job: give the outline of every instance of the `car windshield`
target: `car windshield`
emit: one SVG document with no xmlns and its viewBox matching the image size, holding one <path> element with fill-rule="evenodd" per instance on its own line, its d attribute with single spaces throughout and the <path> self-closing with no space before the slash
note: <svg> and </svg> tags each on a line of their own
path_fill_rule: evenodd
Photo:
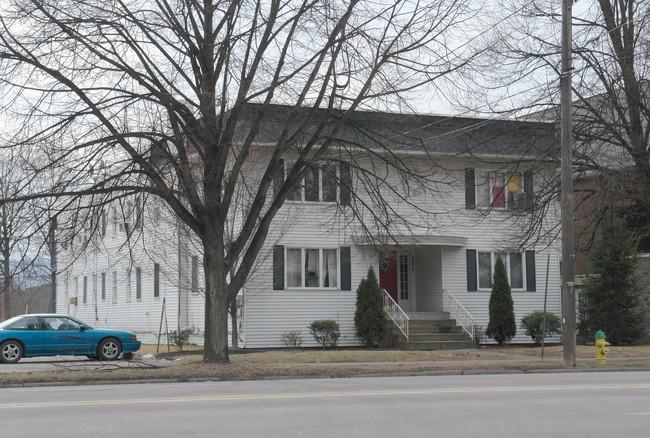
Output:
<svg viewBox="0 0 650 438">
<path fill-rule="evenodd" d="M 4 321 L 0 323 L 0 329 L 3 329 L 15 322 L 23 318 L 22 314 L 21 316 L 16 316 Z"/>
</svg>

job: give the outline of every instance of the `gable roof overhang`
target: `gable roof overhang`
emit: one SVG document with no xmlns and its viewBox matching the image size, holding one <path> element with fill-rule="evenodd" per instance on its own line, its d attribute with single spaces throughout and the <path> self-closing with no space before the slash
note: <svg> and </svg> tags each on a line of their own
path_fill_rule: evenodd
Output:
<svg viewBox="0 0 650 438">
<path fill-rule="evenodd" d="M 386 245 L 412 246 L 442 246 L 465 247 L 468 237 L 428 234 L 400 234 L 394 235 L 379 234 L 371 236 L 374 240 L 387 242 Z M 359 245 L 364 247 L 364 244 Z M 370 243 L 365 245 L 371 245 Z"/>
<path fill-rule="evenodd" d="M 344 126 L 332 139 L 350 151 L 357 149 L 400 154 L 456 155 L 473 156 L 479 158 L 512 158 L 542 160 L 553 160 L 559 158 L 559 147 L 556 141 L 555 124 L 547 122 L 408 114 L 367 111 L 358 110 L 352 113 Z M 270 105 L 265 109 L 260 104 L 248 104 L 242 122 L 237 128 L 240 139 L 247 135 L 247 124 L 261 115 L 262 121 L 254 143 L 261 145 L 275 145 L 274 140 L 295 128 L 287 122 L 291 119 L 296 126 L 301 122 L 309 120 L 304 131 L 294 137 L 298 143 L 312 139 L 318 128 L 326 125 L 320 136 L 323 141 L 327 139 L 343 111 L 279 105 Z"/>
</svg>

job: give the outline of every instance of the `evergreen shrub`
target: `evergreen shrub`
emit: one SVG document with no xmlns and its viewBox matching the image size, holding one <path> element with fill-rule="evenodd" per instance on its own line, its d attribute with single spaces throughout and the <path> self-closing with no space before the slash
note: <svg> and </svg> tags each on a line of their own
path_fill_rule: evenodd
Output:
<svg viewBox="0 0 650 438">
<path fill-rule="evenodd" d="M 492 290 L 489 302 L 489 322 L 485 332 L 486 336 L 493 338 L 500 346 L 512 339 L 516 333 L 516 323 L 514 311 L 514 306 L 511 294 L 511 289 L 508 281 L 506 269 L 502 259 L 498 257 L 496 262 Z"/>
<path fill-rule="evenodd" d="M 362 280 L 357 290 L 357 294 L 356 309 L 354 319 L 356 334 L 364 343 L 368 347 L 376 346 L 384 337 L 387 331 L 385 313 L 383 309 L 383 295 L 373 268 L 370 267 L 366 278 Z"/>
</svg>

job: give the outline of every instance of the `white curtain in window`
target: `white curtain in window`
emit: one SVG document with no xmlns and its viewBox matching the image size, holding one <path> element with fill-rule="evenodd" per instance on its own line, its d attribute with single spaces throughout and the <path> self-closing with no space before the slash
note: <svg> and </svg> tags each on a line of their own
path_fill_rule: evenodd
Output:
<svg viewBox="0 0 650 438">
<path fill-rule="evenodd" d="M 300 249 L 287 249 L 287 287 L 302 287 L 302 253 Z"/>
<path fill-rule="evenodd" d="M 320 287 L 320 270 L 319 249 L 306 249 L 305 252 L 305 268 L 306 270 L 305 275 L 306 283 L 306 287 Z"/>
<path fill-rule="evenodd" d="M 337 259 L 337 251 L 334 249 L 326 249 L 323 250 L 325 266 L 324 279 L 324 287 L 337 287 L 337 266 L 338 268 Z"/>
<path fill-rule="evenodd" d="M 483 173 L 481 174 L 477 174 L 477 206 L 482 208 L 486 208 L 490 206 L 491 202 L 490 189 L 490 181 L 487 173 Z"/>
<path fill-rule="evenodd" d="M 523 280 L 523 268 L 522 253 L 510 253 L 510 282 L 511 288 L 518 289 L 523 289 L 524 285 Z"/>
<path fill-rule="evenodd" d="M 479 282 L 479 288 L 484 289 L 491 288 L 492 284 L 492 260 L 491 253 L 486 253 L 478 252 Z"/>
</svg>

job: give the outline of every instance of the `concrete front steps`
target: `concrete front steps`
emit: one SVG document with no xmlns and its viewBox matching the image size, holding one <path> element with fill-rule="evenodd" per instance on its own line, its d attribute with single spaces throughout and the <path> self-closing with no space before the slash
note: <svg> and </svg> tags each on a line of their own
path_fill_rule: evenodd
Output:
<svg viewBox="0 0 650 438">
<path fill-rule="evenodd" d="M 471 339 L 468 334 L 463 331 L 462 327 L 457 325 L 455 319 L 452 319 L 447 312 L 423 313 L 409 313 L 409 338 L 407 343 L 406 338 L 390 319 L 388 323 L 389 329 L 389 333 L 387 339 L 388 346 L 397 347 L 404 350 L 445 350 L 468 349 L 475 348 L 476 344 Z"/>
</svg>

